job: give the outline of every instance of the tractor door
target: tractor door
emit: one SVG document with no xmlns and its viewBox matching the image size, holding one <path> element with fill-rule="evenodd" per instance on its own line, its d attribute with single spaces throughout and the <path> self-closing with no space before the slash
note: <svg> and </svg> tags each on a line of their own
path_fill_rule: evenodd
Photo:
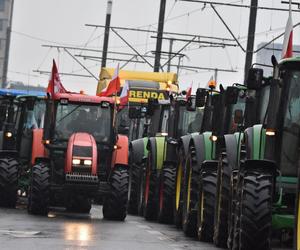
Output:
<svg viewBox="0 0 300 250">
<path fill-rule="evenodd" d="M 286 72 L 284 79 L 284 84 L 279 111 L 279 116 L 281 117 L 279 120 L 279 128 L 277 129 L 279 136 L 280 143 L 275 144 L 280 146 L 277 150 L 279 158 L 280 169 L 283 176 L 291 176 L 296 177 L 297 175 L 299 160 L 300 152 L 299 147 L 300 139 L 299 141 L 300 133 L 300 72 L 297 70 L 292 70 Z"/>
</svg>

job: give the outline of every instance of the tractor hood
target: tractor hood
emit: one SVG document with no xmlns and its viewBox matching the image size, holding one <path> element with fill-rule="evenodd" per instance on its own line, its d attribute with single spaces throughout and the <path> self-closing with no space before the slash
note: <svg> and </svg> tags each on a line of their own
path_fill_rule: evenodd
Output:
<svg viewBox="0 0 300 250">
<path fill-rule="evenodd" d="M 80 173 L 89 173 L 93 175 L 97 175 L 97 146 L 95 140 L 93 136 L 87 133 L 73 133 L 68 142 L 67 152 L 66 156 L 65 173 L 74 173 L 74 171 Z"/>
</svg>

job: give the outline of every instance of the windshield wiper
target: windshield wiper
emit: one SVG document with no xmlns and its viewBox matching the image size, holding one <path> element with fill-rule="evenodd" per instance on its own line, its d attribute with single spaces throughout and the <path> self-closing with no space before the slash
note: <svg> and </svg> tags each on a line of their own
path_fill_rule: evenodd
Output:
<svg viewBox="0 0 300 250">
<path fill-rule="evenodd" d="M 58 121 L 56 122 L 59 123 L 60 122 L 71 114 L 78 109 L 78 108 L 82 106 L 83 105 L 78 105 L 80 106 L 75 107 L 71 112 L 67 114 Z"/>
</svg>

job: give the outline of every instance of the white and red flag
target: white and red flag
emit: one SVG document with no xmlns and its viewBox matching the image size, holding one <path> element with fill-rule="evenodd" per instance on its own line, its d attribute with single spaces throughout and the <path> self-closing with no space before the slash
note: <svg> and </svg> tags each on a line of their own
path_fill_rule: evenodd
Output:
<svg viewBox="0 0 300 250">
<path fill-rule="evenodd" d="M 190 99 L 188 98 L 191 97 L 192 91 L 192 84 L 193 86 L 192 82 L 191 85 L 187 88 L 186 93 L 186 100 Z"/>
<path fill-rule="evenodd" d="M 128 98 L 129 98 L 128 94 L 129 90 L 129 86 L 128 81 L 125 81 L 125 84 L 123 86 L 122 91 L 120 95 L 120 105 L 124 107 L 128 102 Z"/>
<path fill-rule="evenodd" d="M 65 93 L 69 92 L 64 88 L 60 79 L 56 63 L 55 64 L 55 60 L 53 60 L 53 64 L 51 73 L 50 78 L 47 89 L 47 93 L 48 93 L 53 97 L 58 93 Z"/>
<path fill-rule="evenodd" d="M 116 69 L 115 70 L 114 75 L 112 79 L 109 83 L 107 87 L 101 91 L 98 95 L 101 96 L 107 96 L 105 97 L 112 96 L 114 94 L 116 95 L 120 90 L 120 86 L 119 69 L 119 64 L 118 64 Z"/>
<path fill-rule="evenodd" d="M 292 17 L 291 4 L 291 0 L 290 0 L 289 5 L 289 15 L 286 26 L 284 37 L 284 39 L 282 51 L 282 58 L 289 58 L 293 56 L 293 24 Z"/>
</svg>

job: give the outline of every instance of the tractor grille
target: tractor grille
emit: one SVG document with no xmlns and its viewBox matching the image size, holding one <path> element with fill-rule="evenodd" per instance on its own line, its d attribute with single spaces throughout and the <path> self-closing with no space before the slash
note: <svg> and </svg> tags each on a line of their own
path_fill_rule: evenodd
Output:
<svg viewBox="0 0 300 250">
<path fill-rule="evenodd" d="M 98 176 L 96 175 L 87 174 L 75 173 L 67 173 L 65 177 L 67 182 L 83 183 L 94 184 L 98 183 Z"/>
</svg>

